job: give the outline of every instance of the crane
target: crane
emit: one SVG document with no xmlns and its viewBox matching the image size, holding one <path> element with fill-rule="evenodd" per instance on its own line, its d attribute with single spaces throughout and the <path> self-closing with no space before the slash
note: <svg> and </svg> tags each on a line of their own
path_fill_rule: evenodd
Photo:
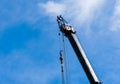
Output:
<svg viewBox="0 0 120 84">
<path fill-rule="evenodd" d="M 86 54 L 85 53 L 80 44 L 76 35 L 76 32 L 72 26 L 68 24 L 66 20 L 60 15 L 61 16 L 57 16 L 57 20 L 60 31 L 67 37 L 71 44 L 76 54 L 78 59 L 82 66 L 84 71 L 85 71 L 87 77 L 90 83 L 91 84 L 101 84 L 101 83 L 98 78 L 93 69 L 88 59 L 87 58 Z"/>
</svg>

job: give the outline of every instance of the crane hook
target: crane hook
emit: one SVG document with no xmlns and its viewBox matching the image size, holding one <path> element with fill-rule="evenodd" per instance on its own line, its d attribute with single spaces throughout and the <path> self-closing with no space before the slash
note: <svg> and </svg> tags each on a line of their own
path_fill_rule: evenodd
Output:
<svg viewBox="0 0 120 84">
<path fill-rule="evenodd" d="M 59 60 L 60 58 L 60 63 L 63 64 L 63 59 L 62 54 L 62 50 L 60 50 L 60 56 Z"/>
</svg>

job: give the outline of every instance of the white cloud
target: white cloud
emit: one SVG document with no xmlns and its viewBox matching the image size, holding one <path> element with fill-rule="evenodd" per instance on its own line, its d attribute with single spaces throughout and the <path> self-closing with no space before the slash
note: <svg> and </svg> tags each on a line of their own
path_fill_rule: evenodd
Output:
<svg viewBox="0 0 120 84">
<path fill-rule="evenodd" d="M 52 1 L 48 1 L 47 3 L 39 3 L 38 5 L 41 9 L 41 7 L 45 10 L 46 14 L 54 16 L 57 15 L 62 14 L 65 8 L 65 5 L 64 4 L 60 4 Z"/>
<path fill-rule="evenodd" d="M 114 10 L 111 22 L 112 23 L 110 31 L 111 30 L 112 31 L 116 31 L 120 30 L 120 0 L 116 0 L 116 4 Z"/>
<path fill-rule="evenodd" d="M 90 23 L 92 21 L 93 17 L 96 17 L 96 15 L 101 7 L 103 3 L 104 0 L 83 0 L 85 1 L 81 0 L 73 0 L 75 1 L 71 0 L 68 1 L 62 0 L 61 3 L 57 3 L 52 1 L 48 1 L 47 3 L 39 3 L 39 7 L 43 8 L 46 12 L 47 15 L 49 16 L 58 15 L 62 14 L 64 16 L 68 19 L 71 19 L 73 23 L 75 23 L 79 24 L 79 26 L 85 23 Z"/>
<path fill-rule="evenodd" d="M 69 10 L 65 10 L 68 12 L 66 13 L 65 14 L 65 15 L 71 18 L 72 18 L 72 19 L 74 22 L 79 24 L 80 25 L 86 23 L 90 23 L 88 22 L 92 21 L 93 17 L 95 18 L 95 16 L 97 13 L 97 12 L 100 8 L 103 2 L 103 0 L 83 0 L 85 1 L 81 0 L 76 0 L 74 1 L 70 0 L 68 3 L 66 0 L 65 4 L 67 5 L 67 9 Z"/>
</svg>

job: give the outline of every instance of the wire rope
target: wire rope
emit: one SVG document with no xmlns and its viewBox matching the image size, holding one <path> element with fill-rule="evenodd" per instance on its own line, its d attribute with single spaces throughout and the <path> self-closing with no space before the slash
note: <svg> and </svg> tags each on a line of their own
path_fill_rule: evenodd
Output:
<svg viewBox="0 0 120 84">
<path fill-rule="evenodd" d="M 62 48 L 62 44 L 60 36 L 61 35 L 59 31 L 58 36 L 59 34 L 59 44 L 60 52 L 59 53 L 60 55 L 59 60 L 60 58 L 61 70 L 61 74 L 62 80 L 62 84 L 65 84 L 64 71 L 64 66 L 63 61 L 62 50 L 63 52 Z"/>
<path fill-rule="evenodd" d="M 66 74 L 65 72 L 66 78 L 66 84 L 70 84 L 69 79 L 69 70 L 68 59 L 67 55 L 66 42 L 64 37 L 66 36 L 62 33 L 62 38 L 63 48 L 64 56 L 64 60 L 65 64 L 64 62 L 65 68 L 65 70 Z"/>
<path fill-rule="evenodd" d="M 64 83 L 69 84 L 70 84 L 69 78 L 70 79 L 69 75 L 70 77 L 69 72 L 69 64 L 67 54 L 67 48 L 66 50 L 67 47 L 66 42 L 64 37 L 65 37 L 64 33 L 59 33 L 61 32 L 58 33 L 59 37 L 59 44 L 60 52 L 60 56 L 59 60 L 60 58 L 61 68 L 62 82 L 62 84 L 66 84 Z M 63 57 L 62 55 L 63 52 Z M 64 69 L 65 67 L 65 71 Z M 63 62 L 64 62 L 64 63 L 63 64 Z"/>
</svg>

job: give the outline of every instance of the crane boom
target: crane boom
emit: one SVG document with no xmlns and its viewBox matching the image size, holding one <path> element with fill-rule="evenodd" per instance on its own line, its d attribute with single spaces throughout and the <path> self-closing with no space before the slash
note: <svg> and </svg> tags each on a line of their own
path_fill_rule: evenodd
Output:
<svg viewBox="0 0 120 84">
<path fill-rule="evenodd" d="M 75 29 L 71 28 L 73 27 L 71 26 L 66 22 L 68 21 L 66 21 L 61 17 L 63 16 L 57 16 L 57 20 L 58 24 L 59 27 L 61 32 L 67 37 L 71 44 L 77 56 L 79 61 L 81 64 L 83 68 L 90 83 L 91 84 L 101 84 L 101 83 L 98 79 L 98 78 L 95 73 L 88 59 L 87 58 L 87 57 L 82 48 L 79 42 L 75 33 L 77 32 L 73 30 Z"/>
</svg>

